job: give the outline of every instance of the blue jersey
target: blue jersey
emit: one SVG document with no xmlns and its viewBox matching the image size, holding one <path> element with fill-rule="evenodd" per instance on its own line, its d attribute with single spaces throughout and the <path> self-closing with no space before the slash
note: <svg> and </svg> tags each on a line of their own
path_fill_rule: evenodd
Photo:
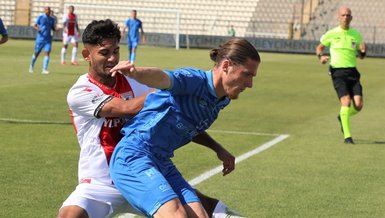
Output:
<svg viewBox="0 0 385 218">
<path fill-rule="evenodd" d="M 204 71 L 196 69 L 186 68 L 182 68 L 174 71 L 165 71 L 169 76 L 171 80 L 171 87 L 166 90 L 159 90 L 148 95 L 143 108 L 140 113 L 128 122 L 122 129 L 122 133 L 127 136 L 133 133 L 142 139 L 151 151 L 164 158 L 172 157 L 174 150 L 190 142 L 192 138 L 210 127 L 217 117 L 220 110 L 230 103 L 230 99 L 226 97 L 218 100 L 213 84 L 213 78 L 212 71 Z"/>
<path fill-rule="evenodd" d="M 38 26 L 40 30 L 41 31 L 38 31 L 36 38 L 37 41 L 51 41 L 52 37 L 51 34 L 51 30 L 54 30 L 55 24 L 55 19 L 52 17 L 45 14 L 41 14 L 36 18 L 36 22 L 35 22 Z"/>
<path fill-rule="evenodd" d="M 0 35 L 8 35 L 3 23 L 1 17 L 0 20 Z"/>
<path fill-rule="evenodd" d="M 127 38 L 128 41 L 139 42 L 140 38 L 140 36 L 139 29 L 142 28 L 142 24 L 141 20 L 137 19 L 134 19 L 130 18 L 126 21 L 125 26 L 126 26 L 130 29 L 129 30 Z"/>
</svg>

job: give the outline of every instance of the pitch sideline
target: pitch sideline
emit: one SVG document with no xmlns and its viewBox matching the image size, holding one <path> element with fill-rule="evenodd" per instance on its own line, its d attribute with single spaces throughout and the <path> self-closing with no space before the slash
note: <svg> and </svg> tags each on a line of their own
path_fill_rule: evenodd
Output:
<svg viewBox="0 0 385 218">
<path fill-rule="evenodd" d="M 235 164 L 237 164 L 244 160 L 245 160 L 253 156 L 266 150 L 284 140 L 290 136 L 287 134 L 282 134 L 256 148 L 237 157 L 236 156 Z M 222 172 L 223 166 L 221 165 L 205 172 L 189 181 L 190 185 L 194 186 L 202 182 L 219 173 Z M 219 132 L 221 131 L 217 131 L 215 132 Z"/>
</svg>

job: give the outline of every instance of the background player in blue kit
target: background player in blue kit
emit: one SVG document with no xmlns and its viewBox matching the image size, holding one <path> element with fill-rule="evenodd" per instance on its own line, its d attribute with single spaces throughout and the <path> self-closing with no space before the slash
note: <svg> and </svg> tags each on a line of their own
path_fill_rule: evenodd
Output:
<svg viewBox="0 0 385 218">
<path fill-rule="evenodd" d="M 8 40 L 8 35 L 7 31 L 4 26 L 2 19 L 0 17 L 0 36 L 1 34 L 0 44 L 6 43 Z"/>
<path fill-rule="evenodd" d="M 31 62 L 29 69 L 29 73 L 33 73 L 36 60 L 40 53 L 43 48 L 44 48 L 44 52 L 45 56 L 44 55 L 42 74 L 49 74 L 48 67 L 49 60 L 49 56 L 51 51 L 52 43 L 52 38 L 51 31 L 57 31 L 56 27 L 56 23 L 55 19 L 51 16 L 51 11 L 50 7 L 44 7 L 44 14 L 42 14 L 37 17 L 34 25 L 33 28 L 37 30 L 37 32 L 35 44 L 34 53 L 32 57 Z"/>
<path fill-rule="evenodd" d="M 127 29 L 127 34 L 128 54 L 128 60 L 132 63 L 136 62 L 135 61 L 136 55 L 136 51 L 141 38 L 145 41 L 143 28 L 142 26 L 142 22 L 141 20 L 137 18 L 137 12 L 136 10 L 132 10 L 131 14 L 131 18 L 130 18 L 125 22 L 125 26 L 123 30 L 123 36 L 125 32 Z"/>
<path fill-rule="evenodd" d="M 223 174 L 227 175 L 235 168 L 235 157 L 205 132 L 216 119 L 220 110 L 229 104 L 232 99 L 237 99 L 240 93 L 246 89 L 252 87 L 253 79 L 256 75 L 260 60 L 258 52 L 247 40 L 235 38 L 212 50 L 210 56 L 215 63 L 213 69 L 208 71 L 189 68 L 183 68 L 172 71 L 163 71 L 157 68 L 136 67 L 131 63 L 123 61 L 110 70 L 114 73 L 123 73 L 150 87 L 160 89 L 147 97 L 143 108 L 139 114 L 125 124 L 122 130 L 124 136 L 115 149 L 110 162 L 111 176 L 115 185 L 131 205 L 149 217 L 208 217 L 201 204 L 194 190 L 182 176 L 170 159 L 176 149 L 192 141 L 210 148 L 217 153 L 217 157 L 223 162 Z"/>
</svg>

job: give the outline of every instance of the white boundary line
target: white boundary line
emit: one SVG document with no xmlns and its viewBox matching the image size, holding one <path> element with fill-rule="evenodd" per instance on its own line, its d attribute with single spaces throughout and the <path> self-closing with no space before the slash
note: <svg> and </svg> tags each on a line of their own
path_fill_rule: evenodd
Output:
<svg viewBox="0 0 385 218">
<path fill-rule="evenodd" d="M 225 133 L 231 134 L 246 135 L 264 136 L 278 136 L 281 134 L 269 133 L 252 132 L 236 131 L 220 130 L 207 130 L 208 132 Z"/>
<path fill-rule="evenodd" d="M 235 164 L 236 164 L 251 157 L 252 156 L 262 152 L 268 149 L 274 145 L 284 140 L 290 136 L 287 134 L 282 134 L 284 135 L 279 135 L 275 138 L 272 140 L 267 142 L 260 146 L 255 149 L 236 157 Z M 208 179 L 218 173 L 222 172 L 223 166 L 221 165 L 205 172 L 189 181 L 190 185 L 194 186 Z"/>
<path fill-rule="evenodd" d="M 16 123 L 33 124 L 73 124 L 69 121 L 56 121 L 40 120 L 36 120 L 22 119 L 4 118 L 0 118 L 0 121 L 11 123 Z"/>
</svg>

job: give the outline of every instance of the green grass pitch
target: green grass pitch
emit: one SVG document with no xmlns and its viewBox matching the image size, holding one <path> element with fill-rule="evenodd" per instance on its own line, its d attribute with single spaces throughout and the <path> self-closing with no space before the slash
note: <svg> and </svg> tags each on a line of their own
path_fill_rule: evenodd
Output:
<svg viewBox="0 0 385 218">
<path fill-rule="evenodd" d="M 384 217 L 385 211 L 385 130 L 384 124 L 385 92 L 384 59 L 369 58 L 358 61 L 358 68 L 362 75 L 365 103 L 364 110 L 352 119 L 352 133 L 357 145 L 345 145 L 336 116 L 339 111 L 339 104 L 327 72 L 327 66 L 319 64 L 316 55 L 305 55 L 261 53 L 262 63 L 252 89 L 246 90 L 241 96 L 222 112 L 212 129 L 225 131 L 282 134 L 290 134 L 289 138 L 238 164 L 235 171 L 226 177 L 217 174 L 197 185 L 202 192 L 221 199 L 231 207 L 250 217 Z M 80 75 L 87 72 L 87 63 L 79 57 L 80 66 L 60 65 L 60 42 L 54 42 L 49 68 L 51 75 L 41 75 L 42 56 L 38 57 L 34 75 L 29 75 L 28 69 L 34 45 L 34 41 L 10 40 L 0 47 L 0 120 L 0 167 L 0 217 L 28 218 L 55 217 L 63 201 L 75 187 L 77 182 L 77 164 L 79 149 L 72 125 L 59 123 L 70 123 L 66 99 L 67 91 Z M 209 59 L 209 50 L 161 48 L 142 46 L 138 49 L 137 66 L 153 66 L 169 69 L 180 67 L 193 67 L 208 69 L 213 65 Z M 192 143 L 176 152 L 175 162 L 185 176 L 189 180 L 220 164 L 214 153 Z M 261 136 L 212 132 L 212 136 L 237 156 L 254 149 L 276 137 L 267 135 Z M 56 124 L 7 122 L 3 119 L 57 122 Z M 121 59 L 127 59 L 126 45 L 121 45 Z"/>
</svg>

